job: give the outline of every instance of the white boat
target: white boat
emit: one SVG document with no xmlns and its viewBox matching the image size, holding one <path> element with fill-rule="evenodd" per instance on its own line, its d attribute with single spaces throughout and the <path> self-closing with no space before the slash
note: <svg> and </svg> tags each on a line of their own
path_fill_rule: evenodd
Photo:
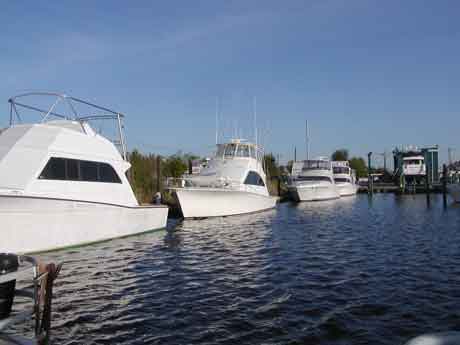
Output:
<svg viewBox="0 0 460 345">
<path fill-rule="evenodd" d="M 333 174 L 334 180 L 340 196 L 347 196 L 356 195 L 358 188 L 355 172 L 350 168 L 348 161 L 332 161 Z"/>
<path fill-rule="evenodd" d="M 216 154 L 200 172 L 199 174 L 178 179 L 169 179 L 167 185 L 175 194 L 180 205 L 184 218 L 199 218 L 236 215 L 257 212 L 274 208 L 278 198 L 269 195 L 266 177 L 263 167 L 263 150 L 255 144 L 239 139 L 234 139 L 230 143 L 218 144 Z"/>
<path fill-rule="evenodd" d="M 85 244 L 166 227 L 168 208 L 162 205 L 139 206 L 125 173 L 131 166 L 126 157 L 126 149 L 122 123 L 123 115 L 118 113 L 69 96 L 49 93 L 28 93 L 11 98 L 10 126 L 0 134 L 0 221 L 3 235 L 0 241 L 0 252 L 29 253 Z M 117 132 L 117 138 L 115 143 L 95 131 L 88 122 L 110 120 Z M 29 97 L 53 97 L 53 106 L 46 111 L 24 103 Z M 42 119 L 37 123 L 21 124 L 18 108 L 40 112 Z M 97 115 L 79 116 L 76 110 L 79 106 L 93 109 L 88 114 L 101 113 Z M 65 104 L 71 111 L 71 117 L 57 112 L 57 104 Z"/>
<path fill-rule="evenodd" d="M 288 185 L 289 190 L 291 194 L 296 201 L 317 201 L 335 199 L 340 197 L 339 191 L 335 183 L 333 173 L 331 162 L 325 158 L 320 158 L 316 160 L 307 160 L 294 162 L 290 179 Z"/>
</svg>

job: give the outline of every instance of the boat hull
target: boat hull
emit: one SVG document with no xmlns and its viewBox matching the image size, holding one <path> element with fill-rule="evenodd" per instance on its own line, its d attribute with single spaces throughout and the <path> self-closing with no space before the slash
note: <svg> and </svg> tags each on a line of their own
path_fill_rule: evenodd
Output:
<svg viewBox="0 0 460 345">
<path fill-rule="evenodd" d="M 456 184 L 451 184 L 447 186 L 447 190 L 456 203 L 460 203 L 460 185 Z"/>
<path fill-rule="evenodd" d="M 184 218 L 201 218 L 225 216 L 235 215 L 258 212 L 274 208 L 276 205 L 277 198 L 275 197 L 262 195 L 254 193 L 239 191 L 208 189 L 199 188 L 201 189 L 189 188 L 191 189 L 176 189 L 175 193 L 181 208 Z"/>
<path fill-rule="evenodd" d="M 39 198 L 0 196 L 0 223 L 2 227 L 2 236 L 4 240 L 0 241 L 0 252 L 26 253 L 48 251 L 73 246 L 81 245 L 163 228 L 166 226 L 168 210 L 166 206 L 127 207 L 117 205 L 67 200 Z"/>
<path fill-rule="evenodd" d="M 351 196 L 356 194 L 358 189 L 358 186 L 354 184 L 350 183 L 336 183 L 336 187 L 340 196 Z"/>
<path fill-rule="evenodd" d="M 291 193 L 295 201 L 316 201 L 329 200 L 336 199 L 340 197 L 338 190 L 335 185 L 327 186 L 315 186 L 307 185 L 305 186 L 296 186 L 291 188 Z"/>
</svg>

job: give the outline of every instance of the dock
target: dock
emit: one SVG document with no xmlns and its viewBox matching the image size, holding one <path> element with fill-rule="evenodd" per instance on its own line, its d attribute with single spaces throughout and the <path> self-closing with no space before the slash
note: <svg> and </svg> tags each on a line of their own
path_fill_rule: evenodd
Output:
<svg viewBox="0 0 460 345">
<path fill-rule="evenodd" d="M 413 194 L 426 193 L 426 189 L 425 185 L 406 185 L 404 189 L 392 183 L 373 183 L 373 193 L 384 193 L 407 194 Z M 441 183 L 433 184 L 428 188 L 430 193 L 443 193 L 443 187 Z M 358 189 L 358 193 L 369 193 L 369 185 L 360 185 Z"/>
</svg>

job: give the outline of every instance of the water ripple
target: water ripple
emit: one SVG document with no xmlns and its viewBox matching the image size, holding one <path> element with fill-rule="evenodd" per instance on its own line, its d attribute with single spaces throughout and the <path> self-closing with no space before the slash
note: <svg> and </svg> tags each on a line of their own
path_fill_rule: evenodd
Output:
<svg viewBox="0 0 460 345">
<path fill-rule="evenodd" d="M 42 259 L 64 261 L 64 267 L 55 289 L 53 344 L 349 344 L 402 344 L 412 336 L 422 333 L 460 329 L 460 252 L 457 247 L 460 242 L 460 210 L 452 204 L 444 211 L 440 197 L 434 196 L 428 209 L 424 196 L 376 195 L 373 199 L 363 196 L 327 202 L 292 204 L 282 204 L 277 210 L 245 216 L 170 223 L 167 230 L 44 255 Z"/>
</svg>

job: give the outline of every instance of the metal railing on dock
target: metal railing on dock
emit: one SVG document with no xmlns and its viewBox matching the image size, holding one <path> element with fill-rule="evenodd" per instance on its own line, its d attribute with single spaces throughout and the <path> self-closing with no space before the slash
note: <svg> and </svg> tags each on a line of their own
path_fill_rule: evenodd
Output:
<svg viewBox="0 0 460 345">
<path fill-rule="evenodd" d="M 10 254 L 0 254 L 0 260 L 17 260 L 10 271 L 0 268 L 0 345 L 10 344 L 29 345 L 44 345 L 48 343 L 50 335 L 51 317 L 51 308 L 53 283 L 59 273 L 61 266 L 52 264 L 47 265 L 40 263 L 30 256 L 17 256 Z M 27 322 L 31 322 L 31 327 L 33 324 L 34 336 L 31 338 L 18 335 L 11 329 L 17 326 L 22 326 Z M 14 307 L 15 299 L 19 299 L 26 304 L 20 311 L 16 311 Z M 19 284 L 21 288 L 16 287 Z"/>
</svg>

